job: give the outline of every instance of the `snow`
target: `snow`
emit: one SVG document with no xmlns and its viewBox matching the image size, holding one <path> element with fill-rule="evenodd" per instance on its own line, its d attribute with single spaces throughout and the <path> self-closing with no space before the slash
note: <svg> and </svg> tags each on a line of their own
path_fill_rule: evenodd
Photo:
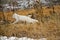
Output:
<svg viewBox="0 0 60 40">
<path fill-rule="evenodd" d="M 15 40 L 16 37 L 10 37 L 6 40 Z"/>
<path fill-rule="evenodd" d="M 4 37 L 2 36 L 1 35 L 0 40 L 7 40 L 7 37 L 5 35 Z"/>
<path fill-rule="evenodd" d="M 24 37 L 19 38 L 17 37 L 12 37 L 2 36 L 1 35 L 0 40 L 37 40 L 35 39 Z M 47 40 L 47 38 L 41 38 L 39 39 L 38 40 Z"/>
<path fill-rule="evenodd" d="M 48 4 L 49 2 L 48 0 L 48 2 L 45 0 L 40 0 L 41 3 Z"/>
<path fill-rule="evenodd" d="M 16 9 L 19 9 L 17 8 L 21 9 L 30 8 L 28 6 L 33 4 L 35 2 L 31 0 L 29 1 L 25 0 L 21 1 L 23 0 L 19 1 L 15 1 L 18 3 L 16 8 L 14 5 L 15 10 Z M 10 4 L 5 4 L 2 6 L 4 6 L 9 9 L 11 9 L 9 8 L 13 9 L 13 5 L 10 6 Z M 29 2 L 29 3 L 28 4 L 28 2 Z"/>
</svg>

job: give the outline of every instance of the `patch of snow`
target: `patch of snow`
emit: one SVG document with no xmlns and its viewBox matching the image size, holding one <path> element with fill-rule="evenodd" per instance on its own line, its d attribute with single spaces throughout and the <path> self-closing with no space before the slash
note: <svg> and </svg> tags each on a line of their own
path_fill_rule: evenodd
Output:
<svg viewBox="0 0 60 40">
<path fill-rule="evenodd" d="M 7 40 L 7 37 L 6 36 L 2 36 L 1 35 L 0 40 Z"/>
<path fill-rule="evenodd" d="M 9 38 L 5 36 L 1 36 L 0 39 L 1 40 L 37 40 L 35 39 L 24 37 L 19 38 L 17 37 L 9 37 Z M 38 40 L 47 40 L 47 38 L 41 38 L 39 39 Z"/>
<path fill-rule="evenodd" d="M 45 0 L 40 0 L 41 3 L 45 3 L 46 4 L 50 2 L 48 0 L 48 2 Z"/>
<path fill-rule="evenodd" d="M 42 39 L 38 39 L 41 40 L 48 40 L 45 38 L 40 38 Z"/>
<path fill-rule="evenodd" d="M 10 37 L 8 38 L 6 39 L 8 40 L 15 40 L 16 37 Z"/>
</svg>

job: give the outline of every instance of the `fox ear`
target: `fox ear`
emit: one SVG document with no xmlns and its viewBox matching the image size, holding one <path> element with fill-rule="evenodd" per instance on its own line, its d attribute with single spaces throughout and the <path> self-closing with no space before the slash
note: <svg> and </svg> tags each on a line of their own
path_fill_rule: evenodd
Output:
<svg viewBox="0 0 60 40">
<path fill-rule="evenodd" d="M 26 15 L 31 18 L 33 16 L 31 15 Z"/>
<path fill-rule="evenodd" d="M 16 14 L 15 12 L 14 14 Z"/>
<path fill-rule="evenodd" d="M 14 13 L 14 15 L 17 15 L 17 13 Z"/>
</svg>

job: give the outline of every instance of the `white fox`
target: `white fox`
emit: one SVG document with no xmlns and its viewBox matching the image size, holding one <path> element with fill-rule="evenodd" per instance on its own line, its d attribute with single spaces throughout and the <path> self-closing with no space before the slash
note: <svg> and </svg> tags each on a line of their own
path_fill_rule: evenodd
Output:
<svg viewBox="0 0 60 40">
<path fill-rule="evenodd" d="M 19 14 L 14 13 L 13 16 L 14 19 L 15 17 L 16 21 L 12 24 L 14 24 L 20 21 L 28 23 L 32 23 L 33 24 L 38 22 L 38 20 L 30 18 L 29 16 L 17 15 Z"/>
</svg>

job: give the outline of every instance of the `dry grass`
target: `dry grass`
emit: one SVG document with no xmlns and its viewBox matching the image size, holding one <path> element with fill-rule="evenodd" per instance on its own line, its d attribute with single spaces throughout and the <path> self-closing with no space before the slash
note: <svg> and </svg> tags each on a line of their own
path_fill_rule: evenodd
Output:
<svg viewBox="0 0 60 40">
<path fill-rule="evenodd" d="M 21 37 L 25 37 L 36 38 L 34 39 L 39 38 L 45 37 L 49 40 L 60 40 L 60 12 L 52 13 L 49 12 L 44 9 L 43 10 L 47 11 L 43 13 L 42 16 L 36 15 L 36 20 L 38 17 L 38 19 L 40 23 L 41 24 L 24 24 L 20 23 L 16 24 L 10 24 L 0 25 L 0 35 L 1 35 L 5 36 L 3 35 L 10 36 L 14 36 Z M 46 9 L 51 11 L 53 9 Z M 58 8 L 57 11 L 59 10 L 59 7 L 56 7 Z M 31 13 L 33 13 L 32 11 Z M 38 14 L 40 14 L 39 12 Z M 57 8 L 55 8 L 55 9 L 56 9 Z M 35 11 L 34 10 L 34 12 L 35 12 Z M 44 14 L 45 13 L 47 14 Z"/>
</svg>

